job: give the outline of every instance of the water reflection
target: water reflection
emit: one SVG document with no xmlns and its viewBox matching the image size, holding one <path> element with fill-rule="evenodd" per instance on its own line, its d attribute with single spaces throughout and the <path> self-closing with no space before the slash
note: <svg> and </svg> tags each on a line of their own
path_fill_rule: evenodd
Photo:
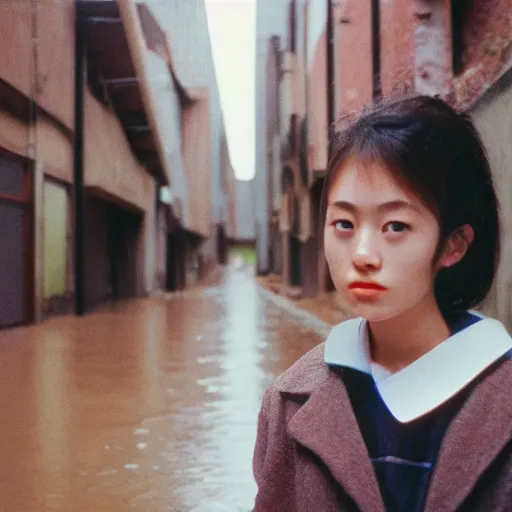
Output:
<svg viewBox="0 0 512 512">
<path fill-rule="evenodd" d="M 35 327 L 5 331 L 0 334 L 0 397 L 1 503 L 5 510 L 86 511 L 138 510 L 146 512 L 167 510 L 208 511 L 250 511 L 255 493 L 251 463 L 259 407 L 264 388 L 304 352 L 320 341 L 320 337 L 274 305 L 256 286 L 252 277 L 242 270 L 229 269 L 218 286 L 107 307 L 84 318 L 59 318 Z"/>
</svg>

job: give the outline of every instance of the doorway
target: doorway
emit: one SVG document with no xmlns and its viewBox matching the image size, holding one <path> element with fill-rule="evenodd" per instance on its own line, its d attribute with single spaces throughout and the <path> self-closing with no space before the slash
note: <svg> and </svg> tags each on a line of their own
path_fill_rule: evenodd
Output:
<svg viewBox="0 0 512 512">
<path fill-rule="evenodd" d="M 0 280 L 2 293 L 0 295 L 0 328 L 13 326 L 28 323 L 34 321 L 34 266 L 32 177 L 29 171 L 29 162 L 8 152 L 0 150 Z"/>
<path fill-rule="evenodd" d="M 109 300 L 115 300 L 131 298 L 138 295 L 138 265 L 140 240 L 143 217 L 141 213 L 118 206 L 114 203 L 89 194 L 86 199 L 85 248 L 86 265 L 85 272 L 85 282 L 86 304 L 90 307 Z"/>
</svg>

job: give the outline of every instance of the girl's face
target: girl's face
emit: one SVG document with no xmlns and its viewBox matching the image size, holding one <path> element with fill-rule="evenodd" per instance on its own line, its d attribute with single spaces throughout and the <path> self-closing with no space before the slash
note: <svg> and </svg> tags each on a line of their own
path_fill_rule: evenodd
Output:
<svg viewBox="0 0 512 512">
<path fill-rule="evenodd" d="M 376 162 L 364 168 L 354 159 L 349 159 L 340 170 L 329 191 L 324 237 L 325 253 L 333 281 L 337 290 L 345 299 L 355 314 L 371 321 L 388 320 L 422 304 L 435 303 L 433 286 L 436 270 L 442 262 L 434 266 L 434 260 L 440 236 L 439 224 L 433 213 L 411 192 L 399 184 L 387 170 Z"/>
</svg>

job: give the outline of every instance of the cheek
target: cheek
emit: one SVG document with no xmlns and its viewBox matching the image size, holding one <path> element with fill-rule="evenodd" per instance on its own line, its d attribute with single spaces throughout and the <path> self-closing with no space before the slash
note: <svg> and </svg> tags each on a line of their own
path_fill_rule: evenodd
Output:
<svg viewBox="0 0 512 512">
<path fill-rule="evenodd" d="M 404 279 L 410 280 L 414 276 L 418 277 L 422 275 L 431 277 L 434 272 L 434 261 L 436 249 L 436 245 L 432 243 L 430 237 L 418 237 L 417 239 L 413 239 L 407 244 L 403 244 L 398 251 L 393 251 L 393 260 L 395 261 L 397 270 L 399 270 Z"/>
<path fill-rule="evenodd" d="M 324 250 L 327 262 L 328 262 L 329 266 L 336 265 L 343 261 L 346 261 L 346 257 L 347 249 L 344 245 L 340 243 L 335 234 L 331 229 L 327 229 L 324 234 Z"/>
</svg>

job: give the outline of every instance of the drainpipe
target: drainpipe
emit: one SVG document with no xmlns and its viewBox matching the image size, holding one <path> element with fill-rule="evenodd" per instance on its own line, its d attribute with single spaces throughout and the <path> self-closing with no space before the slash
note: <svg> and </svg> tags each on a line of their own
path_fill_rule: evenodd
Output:
<svg viewBox="0 0 512 512">
<path fill-rule="evenodd" d="M 80 316 L 85 315 L 85 250 L 84 227 L 84 95 L 87 77 L 86 58 L 86 25 L 77 11 L 76 21 L 75 70 L 75 105 L 74 156 L 75 214 L 75 298 L 76 314 Z"/>
<path fill-rule="evenodd" d="M 377 100 L 382 96 L 381 75 L 381 59 L 380 36 L 380 0 L 372 0 L 372 50 L 373 72 L 373 99 Z"/>
<path fill-rule="evenodd" d="M 334 8 L 332 0 L 325 0 L 327 4 L 327 84 L 328 112 L 328 156 L 330 159 L 332 148 L 332 140 L 334 131 L 335 113 L 335 82 L 334 53 L 335 37 L 333 15 L 333 10 Z"/>
<path fill-rule="evenodd" d="M 158 126 L 156 111 L 158 112 L 150 86 L 150 81 L 149 74 L 146 63 L 146 43 L 142 29 L 137 9 L 133 0 L 118 0 L 119 11 L 127 38 L 130 53 L 132 58 L 148 120 L 149 126 L 155 143 L 158 156 L 164 172 L 164 176 L 159 179 L 159 186 L 168 185 L 170 175 L 167 163 L 165 149 Z"/>
</svg>

